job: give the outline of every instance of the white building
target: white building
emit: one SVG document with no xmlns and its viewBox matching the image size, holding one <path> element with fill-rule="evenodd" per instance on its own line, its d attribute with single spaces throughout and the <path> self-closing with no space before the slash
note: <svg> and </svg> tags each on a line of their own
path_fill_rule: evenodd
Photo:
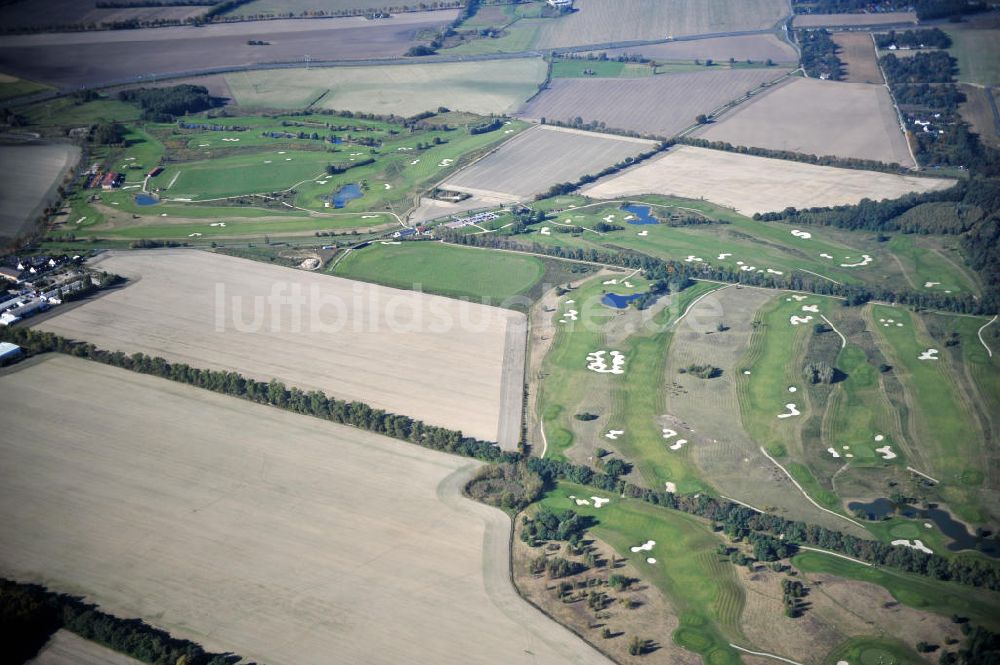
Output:
<svg viewBox="0 0 1000 665">
<path fill-rule="evenodd" d="M 547 0 L 547 4 L 552 7 L 561 8 L 568 7 L 572 7 L 573 3 L 573 0 Z"/>
<path fill-rule="evenodd" d="M 17 345 L 7 342 L 0 342 L 0 364 L 5 364 L 21 356 L 22 354 L 22 349 Z"/>
</svg>

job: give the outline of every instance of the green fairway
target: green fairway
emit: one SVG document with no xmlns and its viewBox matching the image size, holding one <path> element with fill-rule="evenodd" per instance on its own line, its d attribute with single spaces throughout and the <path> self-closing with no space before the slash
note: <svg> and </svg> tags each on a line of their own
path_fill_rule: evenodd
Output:
<svg viewBox="0 0 1000 665">
<path fill-rule="evenodd" d="M 274 219 L 236 218 L 220 215 L 218 221 L 174 224 L 146 224 L 106 230 L 97 230 L 93 232 L 103 238 L 154 239 L 179 239 L 240 237 L 265 235 L 298 234 L 310 232 L 374 227 L 394 223 L 394 219 L 387 215 L 369 215 L 349 214 L 335 217 L 289 217 Z"/>
<path fill-rule="evenodd" d="M 884 568 L 870 567 L 838 557 L 816 552 L 804 552 L 793 557 L 792 563 L 804 573 L 826 573 L 879 585 L 883 587 L 898 601 L 915 608 L 947 616 L 955 614 L 967 617 L 994 630 L 1000 625 L 1000 594 L 952 582 L 943 582 L 926 577 L 899 572 Z"/>
<path fill-rule="evenodd" d="M 742 638 L 739 626 L 745 600 L 744 591 L 730 562 L 720 559 L 716 549 L 723 541 L 711 531 L 707 524 L 680 512 L 657 507 L 640 501 L 612 496 L 610 502 L 598 509 L 588 505 L 578 506 L 568 496 L 608 495 L 587 487 L 566 483 L 561 483 L 540 502 L 554 510 L 570 509 L 597 520 L 597 525 L 589 529 L 593 534 L 610 545 L 637 568 L 643 576 L 669 598 L 677 612 L 681 624 L 671 637 L 678 644 L 701 655 L 706 663 L 725 665 L 741 662 L 737 652 L 728 645 L 731 641 Z M 630 548 L 649 541 L 656 541 L 650 551 L 632 552 Z M 647 557 L 654 557 L 657 563 L 647 563 Z"/>
<path fill-rule="evenodd" d="M 977 288 L 964 269 L 958 266 L 963 262 L 958 253 L 952 259 L 942 250 L 933 250 L 921 246 L 922 238 L 911 235 L 898 234 L 888 243 L 888 247 L 904 266 L 914 290 L 922 292 L 945 293 L 959 293 L 978 292 Z"/>
<path fill-rule="evenodd" d="M 256 152 L 224 158 L 171 165 L 153 180 L 154 186 L 162 189 L 163 196 L 172 199 L 187 199 L 196 201 L 258 193 L 282 191 L 308 180 L 313 180 L 324 177 L 326 167 L 332 160 L 330 155 L 324 152 L 304 151 L 272 151 Z"/>
<path fill-rule="evenodd" d="M 882 349 L 895 367 L 894 372 L 903 384 L 912 413 L 910 438 L 921 453 L 919 463 L 928 465 L 930 469 L 920 469 L 942 482 L 941 492 L 955 513 L 973 522 L 982 522 L 985 517 L 975 497 L 975 490 L 983 481 L 982 469 L 985 463 L 983 434 L 978 428 L 970 406 L 964 403 L 945 359 L 919 360 L 927 349 L 937 348 L 939 359 L 946 351 L 942 343 L 931 340 L 923 330 L 919 320 L 904 309 L 877 305 L 871 308 L 870 320 L 882 343 Z"/>
<path fill-rule="evenodd" d="M 337 276 L 406 289 L 418 288 L 425 292 L 455 297 L 468 297 L 496 304 L 526 292 L 543 276 L 545 268 L 542 260 L 531 256 L 482 250 L 433 242 L 406 241 L 401 244 L 374 244 L 364 249 L 352 251 L 346 258 L 338 263 L 333 273 Z"/>
<path fill-rule="evenodd" d="M 51 89 L 49 86 L 34 82 L 4 75 L 0 75 L 0 101 L 34 94 L 46 91 Z"/>
<path fill-rule="evenodd" d="M 828 655 L 824 662 L 831 665 L 842 662 L 861 665 L 922 665 L 927 662 L 905 645 L 895 640 L 884 638 L 860 637 L 851 639 L 840 645 Z"/>
</svg>

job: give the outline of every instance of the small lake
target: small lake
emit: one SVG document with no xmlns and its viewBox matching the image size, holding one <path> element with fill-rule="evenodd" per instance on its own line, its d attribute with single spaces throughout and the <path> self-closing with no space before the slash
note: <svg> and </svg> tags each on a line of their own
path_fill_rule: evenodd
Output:
<svg viewBox="0 0 1000 665">
<path fill-rule="evenodd" d="M 137 194 L 134 198 L 136 205 L 143 206 L 149 206 L 158 204 L 160 201 L 157 197 L 147 194 Z"/>
<path fill-rule="evenodd" d="M 354 183 L 350 183 L 341 187 L 331 198 L 335 208 L 343 208 L 351 200 L 363 197 L 363 193 L 358 185 Z"/>
<path fill-rule="evenodd" d="M 639 299 L 639 298 L 646 294 L 636 294 L 624 295 L 612 293 L 606 293 L 602 298 L 602 304 L 618 309 L 626 309 L 632 301 Z"/>
<path fill-rule="evenodd" d="M 622 210 L 636 216 L 636 219 L 628 220 L 627 224 L 638 225 L 659 224 L 659 220 L 652 215 L 650 206 L 644 206 L 632 204 L 623 207 Z"/>
<path fill-rule="evenodd" d="M 938 508 L 924 510 L 908 504 L 898 505 L 887 498 L 879 498 L 867 503 L 855 501 L 848 503 L 848 510 L 853 511 L 860 510 L 879 520 L 897 513 L 904 517 L 932 522 L 946 536 L 952 540 L 947 546 L 949 551 L 976 550 L 994 558 L 1000 557 L 1000 547 L 993 538 L 983 539 L 978 547 L 975 533 L 970 533 L 966 525 L 954 519 L 948 511 Z"/>
</svg>

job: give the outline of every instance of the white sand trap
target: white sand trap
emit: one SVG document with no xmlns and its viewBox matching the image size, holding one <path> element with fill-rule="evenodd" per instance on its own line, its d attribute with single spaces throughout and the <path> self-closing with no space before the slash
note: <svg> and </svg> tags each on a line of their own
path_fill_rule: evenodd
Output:
<svg viewBox="0 0 1000 665">
<path fill-rule="evenodd" d="M 788 388 L 788 392 L 791 393 L 793 393 L 797 392 L 797 387 L 793 386 L 789 386 Z"/>
<path fill-rule="evenodd" d="M 285 158 L 285 161 L 292 161 L 292 158 Z"/>
<path fill-rule="evenodd" d="M 784 275 L 783 271 L 775 270 L 776 269 L 767 268 L 766 272 L 770 274 L 780 275 Z"/>
<path fill-rule="evenodd" d="M 740 267 L 741 272 L 742 271 L 747 272 L 756 270 L 756 266 L 748 265 L 744 265 Z"/>
<path fill-rule="evenodd" d="M 664 439 L 668 439 L 673 437 L 677 435 L 677 432 L 671 429 L 667 428 L 662 428 L 662 434 Z"/>
<path fill-rule="evenodd" d="M 392 185 L 388 183 L 385 183 L 384 186 L 385 190 L 388 190 L 392 189 Z"/>
<path fill-rule="evenodd" d="M 793 295 L 792 298 L 793 299 L 798 302 L 801 302 L 808 299 L 808 296 L 802 295 Z"/>
<path fill-rule="evenodd" d="M 929 348 L 921 353 L 917 360 L 937 360 L 939 359 L 937 355 L 939 352 L 939 350 L 935 348 Z"/>
<path fill-rule="evenodd" d="M 665 491 L 669 493 L 676 493 L 677 487 L 675 483 L 670 481 L 665 481 Z"/>
<path fill-rule="evenodd" d="M 840 457 L 840 453 L 836 451 L 833 447 L 828 447 L 826 452 L 830 453 L 833 458 L 838 458 Z"/>
<path fill-rule="evenodd" d="M 604 436 L 611 440 L 616 440 L 625 433 L 624 430 L 616 430 L 612 429 L 607 432 Z"/>
<path fill-rule="evenodd" d="M 613 350 L 609 352 L 612 360 L 610 369 L 604 357 L 607 351 L 601 350 L 599 351 L 591 352 L 586 359 L 588 363 L 587 368 L 598 373 L 624 374 L 625 356 L 619 352 Z"/>
<path fill-rule="evenodd" d="M 744 370 L 743 373 L 745 375 L 751 375 L 751 371 L 749 370 Z"/>
<path fill-rule="evenodd" d="M 647 237 L 648 235 L 648 231 L 644 230 L 644 231 L 639 232 L 638 231 L 637 236 L 642 237 Z"/>
<path fill-rule="evenodd" d="M 819 313 L 819 305 L 803 305 L 801 309 L 806 312 Z"/>
<path fill-rule="evenodd" d="M 892 450 L 890 445 L 886 445 L 875 449 L 877 453 L 880 453 L 885 460 L 895 459 L 898 456 Z"/>
<path fill-rule="evenodd" d="M 702 262 L 705 260 L 700 257 L 699 257 L 692 255 L 688 255 L 685 259 L 686 262 Z"/>
<path fill-rule="evenodd" d="M 648 557 L 645 561 L 649 564 L 655 564 L 657 563 L 657 559 L 653 557 Z"/>
<path fill-rule="evenodd" d="M 842 661 L 838 661 L 836 665 L 849 665 L 851 664 L 847 661 L 840 660 Z"/>
<path fill-rule="evenodd" d="M 224 222 L 217 222 L 215 223 L 211 223 L 210 226 L 213 227 L 218 227 L 222 228 L 226 227 L 226 223 Z"/>
<path fill-rule="evenodd" d="M 717 260 L 724 260 L 730 256 L 732 256 L 732 253 L 720 253 L 717 258 Z"/>
<path fill-rule="evenodd" d="M 851 453 L 846 453 L 845 456 L 847 458 L 852 458 L 855 456 Z"/>
<path fill-rule="evenodd" d="M 850 446 L 848 445 L 844 445 L 841 447 L 845 450 L 850 450 Z"/>
<path fill-rule="evenodd" d="M 607 280 L 602 282 L 603 285 L 617 285 L 619 280 L 615 279 L 610 279 L 612 280 Z"/>
<path fill-rule="evenodd" d="M 791 231 L 791 235 L 804 239 L 811 239 L 812 235 L 810 232 L 807 232 L 795 229 Z"/>
<path fill-rule="evenodd" d="M 629 281 L 627 280 L 623 282 L 623 286 L 627 288 L 635 288 L 634 285 Z"/>
<path fill-rule="evenodd" d="M 559 322 L 564 324 L 568 322 L 564 319 L 560 319 Z"/>
<path fill-rule="evenodd" d="M 361 218 L 364 219 L 371 219 L 376 218 L 379 216 L 370 214 L 368 215 L 362 215 Z"/>
<path fill-rule="evenodd" d="M 583 505 L 590 505 L 590 504 L 589 500 L 585 499 L 575 499 L 576 505 L 580 506 Z"/>
<path fill-rule="evenodd" d="M 683 448 L 687 441 L 686 439 L 678 439 L 675 443 L 668 447 L 670 450 L 677 451 Z"/>
<path fill-rule="evenodd" d="M 940 282 L 928 281 L 924 284 L 925 289 L 926 288 L 931 288 L 933 287 L 941 284 Z"/>
<path fill-rule="evenodd" d="M 411 161 L 410 165 L 415 165 L 419 163 L 420 161 L 420 159 L 416 159 L 412 161 Z"/>
<path fill-rule="evenodd" d="M 808 323 L 814 319 L 811 315 L 808 315 L 804 317 L 794 316 L 790 317 L 790 323 L 793 325 L 797 325 L 804 324 Z"/>
<path fill-rule="evenodd" d="M 115 206 L 119 205 L 119 202 L 112 202 L 112 205 L 117 205 Z"/>
<path fill-rule="evenodd" d="M 564 304 L 568 305 L 576 303 L 574 299 L 568 299 L 570 300 L 566 300 Z"/>
<path fill-rule="evenodd" d="M 883 441 L 885 439 L 884 435 L 880 434 L 878 434 L 874 436 L 874 441 L 879 442 Z"/>
<path fill-rule="evenodd" d="M 437 165 L 440 167 L 445 167 L 449 166 L 453 163 L 454 159 L 446 159 L 448 158 L 440 160 L 442 161 Z"/>
<path fill-rule="evenodd" d="M 397 151 L 411 151 L 414 149 L 411 147 L 399 147 L 398 146 Z"/>
<path fill-rule="evenodd" d="M 603 218 L 604 222 L 609 224 L 612 223 L 615 218 L 615 214 L 610 214 Z"/>
<path fill-rule="evenodd" d="M 402 245 L 402 242 L 398 241 L 380 241 L 381 246 L 382 245 Z"/>
<path fill-rule="evenodd" d="M 821 253 L 820 256 L 822 258 L 827 258 L 825 259 L 833 260 L 834 258 L 833 256 L 826 253 Z"/>
<path fill-rule="evenodd" d="M 549 227 L 543 227 L 539 230 L 541 235 L 547 235 L 545 236 L 551 235 L 551 232 Z"/>
<path fill-rule="evenodd" d="M 839 267 L 860 267 L 865 266 L 872 262 L 872 257 L 866 254 L 862 254 L 862 261 L 853 263 L 841 263 Z"/>
<path fill-rule="evenodd" d="M 574 309 L 570 309 L 565 313 L 565 318 L 571 321 L 574 321 L 578 320 L 578 311 Z"/>
<path fill-rule="evenodd" d="M 198 147 L 209 147 L 209 144 L 198 144 Z"/>
<path fill-rule="evenodd" d="M 928 554 L 932 554 L 934 552 L 929 548 L 919 539 L 914 540 L 912 544 L 908 539 L 899 539 L 891 541 L 891 545 L 898 546 L 904 546 L 921 551 Z"/>
<path fill-rule="evenodd" d="M 286 151 L 278 151 L 277 155 L 278 154 L 281 155 L 286 154 Z"/>
<path fill-rule="evenodd" d="M 592 496 L 593 504 L 595 508 L 600 508 L 605 504 L 610 502 L 610 498 L 605 498 L 594 496 Z"/>
<path fill-rule="evenodd" d="M 187 236 L 189 237 L 200 237 L 204 234 L 200 233 L 192 233 Z"/>
<path fill-rule="evenodd" d="M 896 323 L 896 326 L 899 327 L 903 327 L 903 324 L 901 323 Z"/>
<path fill-rule="evenodd" d="M 924 527 L 929 529 L 933 527 L 932 523 L 926 522 L 923 524 Z"/>
<path fill-rule="evenodd" d="M 630 548 L 633 553 L 644 551 L 650 551 L 656 543 L 652 540 L 647 540 L 643 545 L 637 546 L 633 546 Z"/>
<path fill-rule="evenodd" d="M 800 411 L 797 409 L 797 405 L 794 403 L 788 403 L 784 406 L 788 409 L 788 413 L 779 414 L 776 418 L 783 419 L 795 416 L 800 415 Z"/>
<path fill-rule="evenodd" d="M 166 217 L 169 215 L 166 213 L 161 213 L 160 217 Z"/>
<path fill-rule="evenodd" d="M 514 130 L 510 129 L 508 129 L 503 132 L 505 134 L 509 134 L 514 132 Z"/>
</svg>

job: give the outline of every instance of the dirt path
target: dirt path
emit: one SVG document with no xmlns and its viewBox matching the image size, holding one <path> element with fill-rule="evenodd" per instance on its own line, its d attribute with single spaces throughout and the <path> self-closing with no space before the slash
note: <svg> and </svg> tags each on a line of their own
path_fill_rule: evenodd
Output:
<svg viewBox="0 0 1000 665">
<path fill-rule="evenodd" d="M 528 323 L 526 318 L 512 318 L 507 320 L 500 390 L 500 409 L 497 433 L 499 447 L 504 450 L 516 451 L 521 438 L 522 410 L 524 402 L 523 395 L 526 371 L 526 354 Z"/>
</svg>

